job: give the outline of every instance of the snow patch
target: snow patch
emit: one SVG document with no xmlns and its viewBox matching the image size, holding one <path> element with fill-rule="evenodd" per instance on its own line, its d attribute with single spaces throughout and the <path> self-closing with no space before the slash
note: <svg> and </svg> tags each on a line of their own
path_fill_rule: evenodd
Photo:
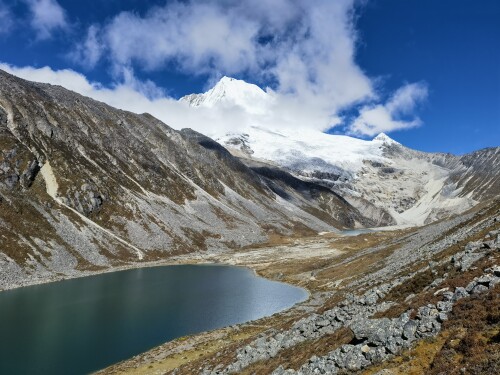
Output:
<svg viewBox="0 0 500 375">
<path fill-rule="evenodd" d="M 45 181 L 47 194 L 54 199 L 59 202 L 57 198 L 58 184 L 54 174 L 51 166 L 49 162 L 48 161 L 44 163 L 44 164 L 40 170 L 40 172 Z"/>
<path fill-rule="evenodd" d="M 215 138 L 218 142 L 232 149 L 240 136 L 245 138 L 241 139 L 253 152 L 251 158 L 274 162 L 279 165 L 293 170 L 300 169 L 306 172 L 322 171 L 339 174 L 346 173 L 350 176 L 356 174 L 363 166 L 363 161 L 367 159 L 382 162 L 388 162 L 383 155 L 383 150 L 379 141 L 368 141 L 342 135 L 334 135 L 311 129 L 271 130 L 252 125 L 241 134 L 237 135 L 229 133 Z"/>
</svg>

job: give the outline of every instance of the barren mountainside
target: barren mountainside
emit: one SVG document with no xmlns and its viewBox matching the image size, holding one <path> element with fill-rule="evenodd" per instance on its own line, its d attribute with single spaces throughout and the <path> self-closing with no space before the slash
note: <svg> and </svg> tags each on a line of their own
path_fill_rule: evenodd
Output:
<svg viewBox="0 0 500 375">
<path fill-rule="evenodd" d="M 0 240 L 0 289 L 47 279 L 81 274 L 132 263 L 159 260 L 171 255 L 203 250 L 223 250 L 265 241 L 270 233 L 314 232 L 374 224 L 337 194 L 317 184 L 299 182 L 284 171 L 277 176 L 263 176 L 250 169 L 213 140 L 191 130 L 176 131 L 148 114 L 139 115 L 116 109 L 57 86 L 29 82 L 0 71 L 0 224 L 2 228 Z"/>
</svg>

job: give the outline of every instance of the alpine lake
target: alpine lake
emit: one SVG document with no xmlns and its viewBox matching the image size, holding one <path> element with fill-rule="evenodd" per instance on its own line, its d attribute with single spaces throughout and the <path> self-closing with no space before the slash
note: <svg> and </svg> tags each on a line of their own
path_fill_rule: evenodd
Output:
<svg viewBox="0 0 500 375">
<path fill-rule="evenodd" d="M 176 338 L 258 319 L 286 309 L 306 299 L 308 295 L 304 289 L 258 277 L 251 269 L 222 265 L 175 265 L 126 270 L 15 289 L 0 292 L 0 374 L 88 374 L 138 354 Z"/>
</svg>

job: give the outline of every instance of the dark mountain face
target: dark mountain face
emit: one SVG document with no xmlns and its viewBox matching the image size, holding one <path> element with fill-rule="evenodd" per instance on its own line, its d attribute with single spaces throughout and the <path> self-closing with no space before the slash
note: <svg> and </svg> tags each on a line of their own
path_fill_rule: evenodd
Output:
<svg viewBox="0 0 500 375">
<path fill-rule="evenodd" d="M 481 201 L 500 196 L 500 147 L 493 147 L 480 150 L 460 157 L 461 168 L 456 170 L 449 179 L 456 182 L 457 186 L 462 188 L 461 195 L 471 194 L 476 200 Z"/>
<path fill-rule="evenodd" d="M 56 86 L 28 82 L 0 71 L 0 223 L 2 230 L 0 241 L 1 288 L 53 277 L 57 273 L 69 275 L 123 265 L 131 262 L 159 260 L 171 255 L 202 250 L 223 250 L 265 241 L 269 232 L 288 234 L 301 230 L 311 233 L 353 226 L 357 223 L 373 225 L 352 206 L 332 191 L 312 183 L 306 186 L 281 176 L 267 176 L 246 166 L 213 140 L 191 130 L 176 131 L 148 114 L 139 115 L 119 110 Z M 276 194 L 277 184 L 283 193 Z"/>
</svg>

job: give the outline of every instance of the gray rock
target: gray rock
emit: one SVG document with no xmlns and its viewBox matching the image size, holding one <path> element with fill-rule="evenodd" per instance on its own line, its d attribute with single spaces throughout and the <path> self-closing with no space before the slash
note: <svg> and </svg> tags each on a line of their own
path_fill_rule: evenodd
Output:
<svg viewBox="0 0 500 375">
<path fill-rule="evenodd" d="M 474 287 L 471 294 L 475 294 L 474 295 L 482 293 L 488 291 L 488 287 L 484 285 L 480 284 Z"/>
<path fill-rule="evenodd" d="M 490 274 L 486 274 L 476 278 L 475 281 L 479 284 L 481 284 L 487 286 L 491 283 L 489 282 L 495 281 L 495 276 Z"/>
<path fill-rule="evenodd" d="M 441 312 L 445 312 L 447 313 L 452 311 L 453 303 L 449 301 L 440 301 L 438 302 L 437 303 L 437 309 Z"/>
<path fill-rule="evenodd" d="M 388 356 L 388 354 L 384 346 L 379 346 L 377 347 L 372 347 L 368 352 L 364 353 L 365 356 L 368 361 L 374 364 L 377 363 L 384 361 Z"/>
<path fill-rule="evenodd" d="M 384 346 L 385 346 L 386 350 L 392 354 L 396 354 L 402 349 L 403 345 L 403 341 L 401 338 L 397 337 L 390 336 Z"/>
<path fill-rule="evenodd" d="M 465 290 L 469 293 L 473 292 L 472 291 L 477 285 L 478 284 L 476 280 L 471 281 L 466 287 Z"/>
<path fill-rule="evenodd" d="M 417 335 L 418 337 L 422 337 L 431 332 L 432 332 L 432 321 L 426 320 L 422 321 L 420 321 L 417 328 Z"/>
<path fill-rule="evenodd" d="M 414 320 L 410 320 L 404 325 L 403 330 L 403 337 L 408 340 L 413 341 L 415 338 L 415 333 L 417 329 L 418 325 Z"/>
<path fill-rule="evenodd" d="M 344 355 L 340 357 L 337 363 L 340 367 L 351 371 L 358 370 L 370 364 L 368 360 L 365 357 L 359 346 L 345 345 L 341 348 Z"/>
<path fill-rule="evenodd" d="M 326 326 L 330 325 L 330 321 L 326 319 L 321 319 L 323 320 L 320 320 L 315 323 L 317 327 L 326 327 Z"/>
<path fill-rule="evenodd" d="M 327 326 L 325 326 L 319 329 L 318 332 L 321 336 L 328 334 L 331 334 L 335 332 L 338 328 L 337 326 L 329 325 Z"/>
<path fill-rule="evenodd" d="M 447 320 L 448 320 L 448 316 L 447 313 L 443 312 L 440 312 L 438 315 L 438 321 L 442 323 L 443 322 Z"/>
<path fill-rule="evenodd" d="M 454 293 L 450 291 L 447 291 L 443 293 L 443 300 L 446 301 L 452 301 L 453 299 Z"/>
<path fill-rule="evenodd" d="M 469 295 L 465 289 L 466 288 L 461 287 L 457 287 L 453 295 L 452 300 L 454 302 L 460 299 L 467 297 Z"/>
<path fill-rule="evenodd" d="M 422 319 L 426 318 L 427 317 L 436 317 L 439 311 L 438 310 L 435 305 L 431 304 L 428 304 L 428 305 L 420 307 L 418 310 L 417 314 L 417 318 Z"/>
<path fill-rule="evenodd" d="M 381 345 L 385 343 L 390 335 L 389 328 L 391 324 L 390 320 L 386 318 L 380 319 L 361 319 L 353 322 L 350 326 L 357 340 L 366 339 L 370 342 L 377 345 Z"/>
</svg>

